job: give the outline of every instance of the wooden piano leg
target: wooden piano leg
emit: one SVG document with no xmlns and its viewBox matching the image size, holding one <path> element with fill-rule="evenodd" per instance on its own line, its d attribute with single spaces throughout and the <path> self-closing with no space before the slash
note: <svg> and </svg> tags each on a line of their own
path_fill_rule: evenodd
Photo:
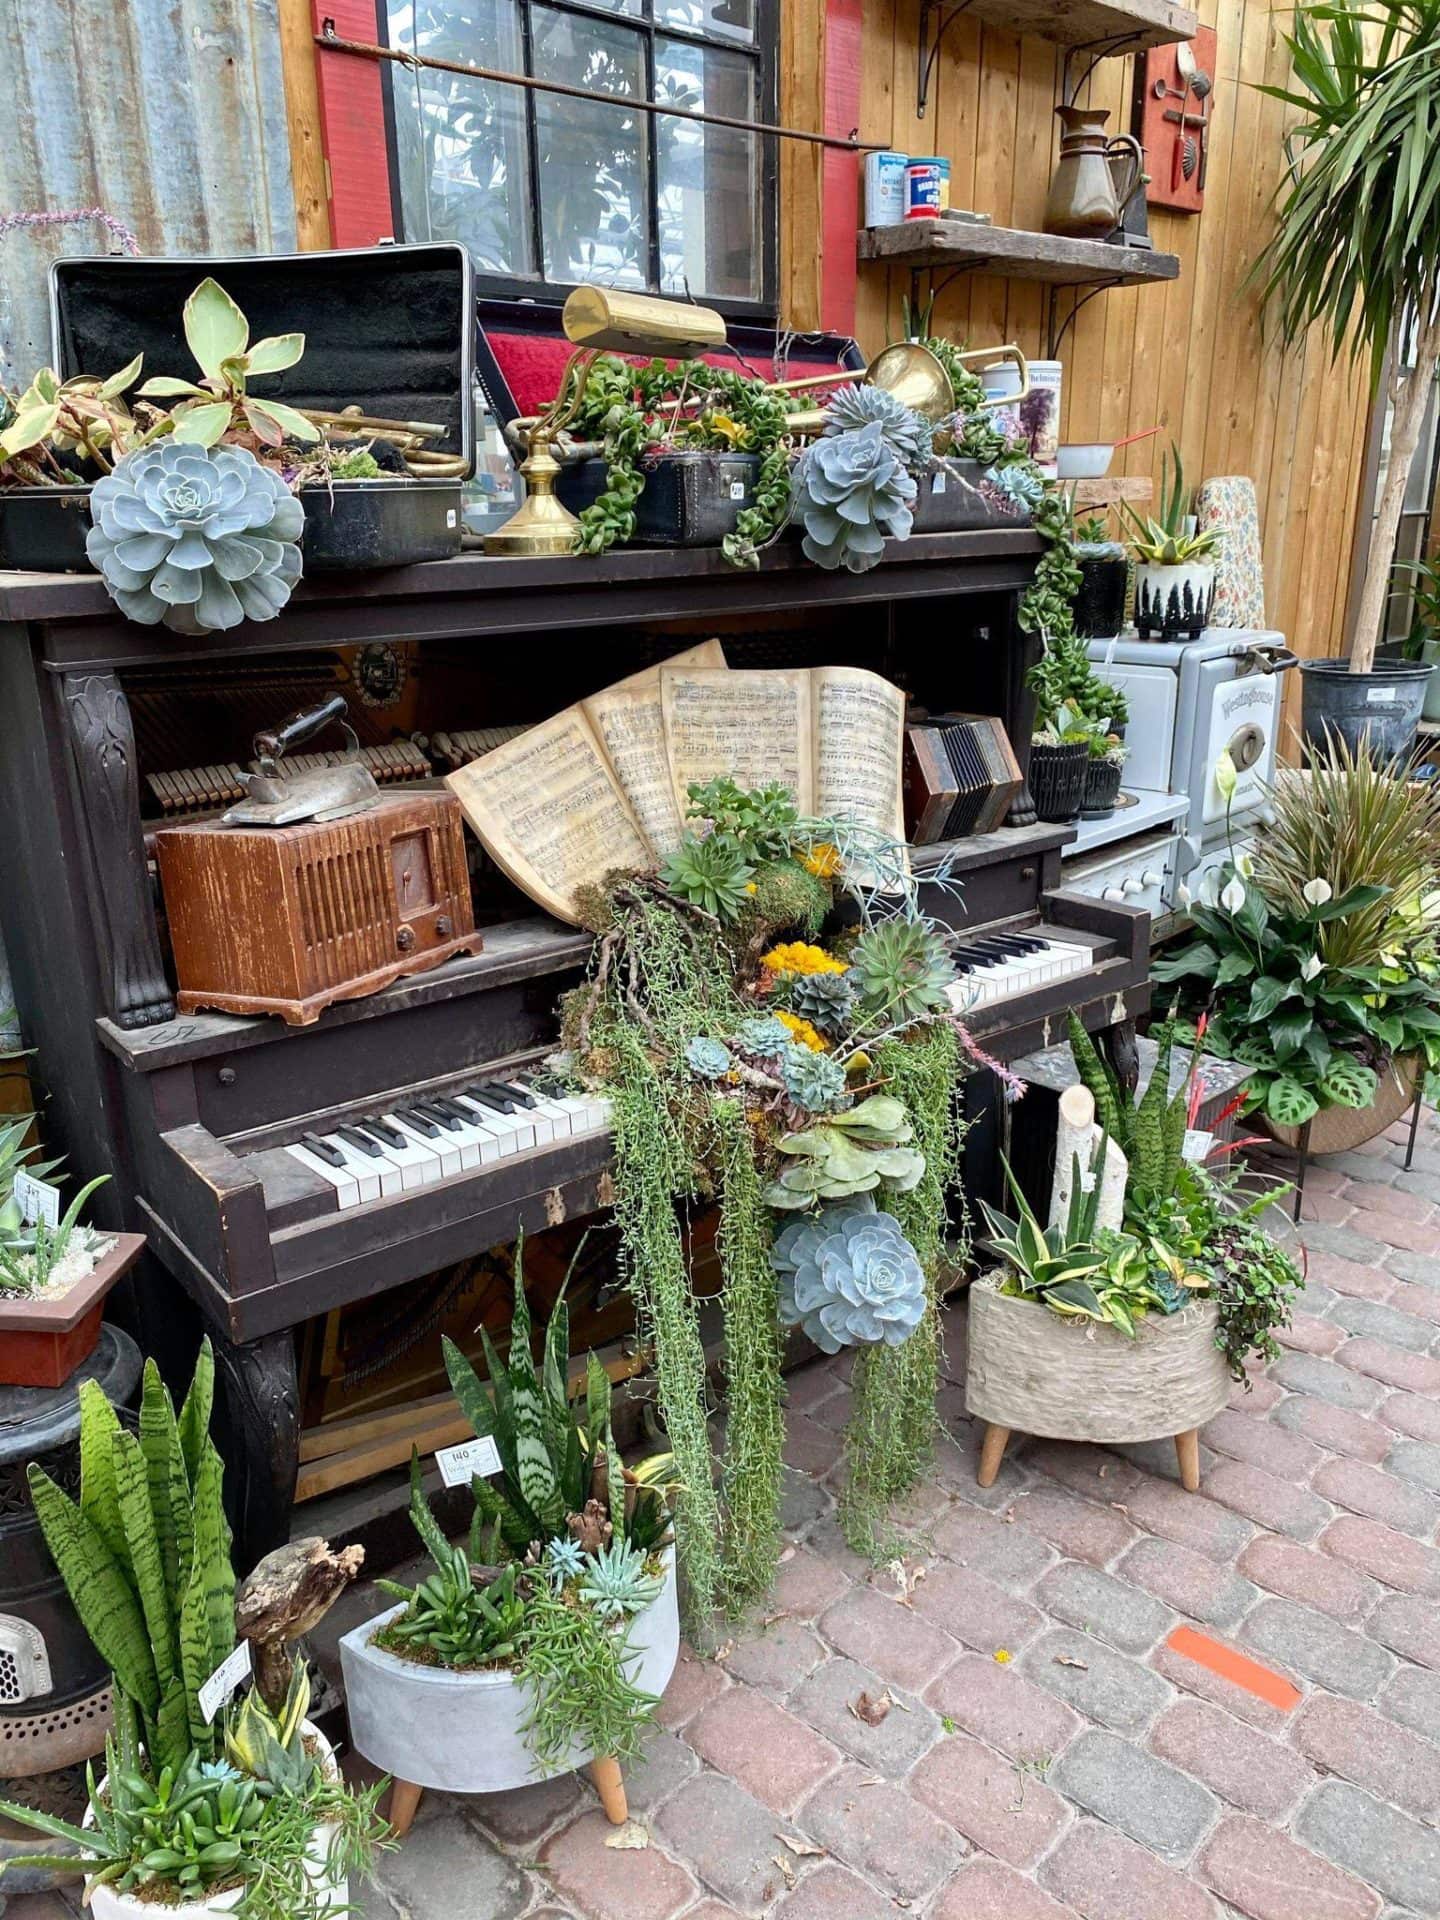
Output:
<svg viewBox="0 0 1440 1920">
<path fill-rule="evenodd" d="M 393 1780 L 390 1796 L 387 1818 L 396 1839 L 402 1839 L 407 1835 L 413 1822 L 423 1791 L 423 1787 L 398 1779 Z"/>
<path fill-rule="evenodd" d="M 986 1425 L 977 1477 L 980 1487 L 988 1488 L 993 1484 L 998 1474 L 1011 1431 L 1008 1427 L 992 1423 Z"/>
<path fill-rule="evenodd" d="M 1185 1490 L 1194 1492 L 1200 1489 L 1199 1429 L 1195 1428 L 1175 1435 L 1175 1447 L 1182 1485 Z"/>
<path fill-rule="evenodd" d="M 615 1757 L 598 1757 L 590 1762 L 588 1772 L 601 1798 L 606 1817 L 615 1825 L 623 1825 L 628 1817 L 628 1801 L 620 1765 Z"/>
<path fill-rule="evenodd" d="M 264 1555 L 288 1540 L 299 1453 L 299 1394 L 294 1333 L 287 1329 L 246 1344 L 236 1344 L 212 1329 L 211 1336 L 224 1395 L 226 1420 L 217 1426 L 217 1441 L 225 1458 L 227 1500 L 235 1535 L 234 1560 L 241 1577 Z"/>
<path fill-rule="evenodd" d="M 100 964 L 107 1011 L 122 1028 L 136 1028 L 172 1020 L 176 1012 L 162 965 L 141 829 L 136 748 L 128 701 L 115 673 L 75 673 L 64 675 L 62 697 L 76 772 L 82 831 L 88 846 L 92 907 L 96 929 L 103 929 Z"/>
</svg>

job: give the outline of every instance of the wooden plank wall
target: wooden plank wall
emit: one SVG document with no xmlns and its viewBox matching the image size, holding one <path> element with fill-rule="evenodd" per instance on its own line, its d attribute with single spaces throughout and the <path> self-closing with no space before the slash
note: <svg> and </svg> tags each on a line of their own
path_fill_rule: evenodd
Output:
<svg viewBox="0 0 1440 1920">
<path fill-rule="evenodd" d="M 1206 207 L 1198 218 L 1151 211 L 1154 242 L 1182 260 L 1177 283 L 1101 293 L 1082 313 L 1064 343 L 1066 439 L 1109 440 L 1160 422 L 1160 436 L 1117 457 L 1116 471 L 1158 474 L 1160 446 L 1178 440 L 1189 477 L 1247 473 L 1256 480 L 1264 542 L 1267 618 L 1306 657 L 1341 652 L 1350 551 L 1368 412 L 1364 383 L 1347 364 L 1334 367 L 1321 340 L 1288 357 L 1263 342 L 1254 298 L 1241 287 L 1279 177 L 1285 109 L 1247 83 L 1283 82 L 1288 60 L 1279 33 L 1286 16 L 1267 0 L 1201 0 L 1200 15 L 1219 36 Z M 926 119 L 915 119 L 918 0 L 865 0 L 860 136 L 907 152 L 948 154 L 952 163 L 951 203 L 990 212 L 999 224 L 1038 228 L 1055 155 L 1061 53 L 1046 41 L 1009 35 L 961 16 L 950 29 L 937 65 Z M 936 303 L 936 331 L 972 346 L 1014 338 L 1027 352 L 1042 353 L 1042 288 L 971 275 L 954 282 Z M 816 326 L 821 265 L 811 257 L 820 171 L 813 151 L 787 143 L 782 168 L 783 319 L 794 327 Z M 781 119 L 792 126 L 821 126 L 824 0 L 785 0 Z M 855 334 L 869 353 L 899 334 L 908 273 L 869 263 L 860 267 Z M 1091 102 L 1111 109 L 1111 130 L 1129 130 L 1130 60 L 1101 62 L 1091 83 Z"/>
</svg>

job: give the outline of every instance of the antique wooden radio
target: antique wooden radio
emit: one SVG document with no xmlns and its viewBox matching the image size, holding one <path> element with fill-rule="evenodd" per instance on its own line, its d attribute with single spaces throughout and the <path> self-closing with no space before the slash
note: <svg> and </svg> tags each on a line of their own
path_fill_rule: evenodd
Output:
<svg viewBox="0 0 1440 1920">
<path fill-rule="evenodd" d="M 445 791 L 381 794 L 346 723 L 353 758 L 284 778 L 281 756 L 345 714 L 345 701 L 338 696 L 255 740 L 258 773 L 242 774 L 248 797 L 217 820 L 162 828 L 155 840 L 183 1013 L 207 1008 L 235 1014 L 276 1013 L 290 1024 L 309 1024 L 334 1001 L 361 997 L 483 944 L 474 929 L 459 804 Z"/>
</svg>

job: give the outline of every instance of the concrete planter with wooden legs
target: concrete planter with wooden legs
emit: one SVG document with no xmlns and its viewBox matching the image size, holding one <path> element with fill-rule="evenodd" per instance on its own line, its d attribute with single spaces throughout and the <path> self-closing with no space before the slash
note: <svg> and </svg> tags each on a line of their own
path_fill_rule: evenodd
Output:
<svg viewBox="0 0 1440 1920">
<path fill-rule="evenodd" d="M 978 1477 L 981 1486 L 994 1483 L 1011 1433 L 1110 1444 L 1174 1438 L 1182 1485 L 1193 1492 L 1200 1485 L 1198 1430 L 1228 1402 L 1232 1384 L 1225 1358 L 1215 1344 L 1218 1308 L 1205 1301 L 1171 1316 L 1147 1315 L 1139 1323 L 1133 1341 L 1114 1327 L 1060 1316 L 1033 1300 L 1001 1295 L 999 1273 L 978 1280 L 969 1292 L 969 1347 L 966 1394 L 968 1412 L 986 1423 Z"/>
<path fill-rule="evenodd" d="M 502 1792 L 535 1783 L 556 1773 L 588 1767 L 610 1821 L 620 1825 L 627 1817 L 626 1793 L 618 1761 L 575 1745 L 559 1767 L 540 1769 L 522 1732 L 531 1707 L 527 1691 L 508 1670 L 456 1671 L 411 1662 L 373 1644 L 374 1635 L 403 1611 L 403 1602 L 343 1636 L 340 1651 L 352 1742 L 362 1756 L 394 1779 L 389 1820 L 397 1837 L 408 1832 L 425 1787 L 461 1794 Z M 672 1675 L 678 1655 L 679 1629 L 673 1546 L 665 1551 L 666 1580 L 662 1593 L 632 1621 L 626 1666 L 633 1684 L 646 1693 L 660 1696 Z"/>
</svg>

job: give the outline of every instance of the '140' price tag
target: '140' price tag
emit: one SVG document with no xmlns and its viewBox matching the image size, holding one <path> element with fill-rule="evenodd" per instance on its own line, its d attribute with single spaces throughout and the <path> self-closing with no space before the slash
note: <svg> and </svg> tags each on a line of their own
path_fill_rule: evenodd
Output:
<svg viewBox="0 0 1440 1920">
<path fill-rule="evenodd" d="M 22 1170 L 16 1173 L 13 1184 L 14 1195 L 26 1223 L 32 1225 L 42 1221 L 50 1227 L 58 1226 L 60 1218 L 60 1193 L 58 1187 L 36 1178 Z"/>
<path fill-rule="evenodd" d="M 474 1476 L 487 1477 L 501 1471 L 501 1461 L 493 1437 L 480 1437 L 437 1451 L 434 1456 L 445 1487 L 468 1485 Z"/>
<path fill-rule="evenodd" d="M 250 1641 L 241 1641 L 198 1690 L 197 1698 L 206 1724 L 211 1724 L 222 1707 L 239 1685 L 250 1676 L 252 1670 Z"/>
</svg>

